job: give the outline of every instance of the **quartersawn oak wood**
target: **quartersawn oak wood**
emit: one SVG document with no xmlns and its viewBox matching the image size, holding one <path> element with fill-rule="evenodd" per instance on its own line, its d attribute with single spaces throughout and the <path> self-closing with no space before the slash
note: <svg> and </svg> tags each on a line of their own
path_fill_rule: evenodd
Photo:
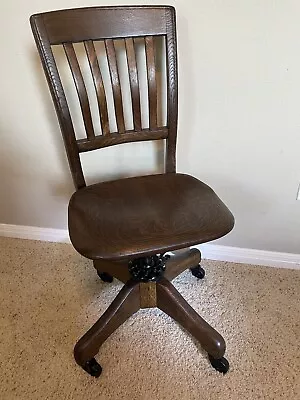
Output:
<svg viewBox="0 0 300 400">
<path fill-rule="evenodd" d="M 128 262 L 126 261 L 117 262 L 98 260 L 94 260 L 93 263 L 96 270 L 100 272 L 105 272 L 116 278 L 122 282 L 125 283 L 131 279 L 131 277 L 128 268 Z"/>
<path fill-rule="evenodd" d="M 166 139 L 168 136 L 168 131 L 165 127 L 155 129 L 150 131 L 148 129 L 144 129 L 138 132 L 130 131 L 126 131 L 124 135 L 120 135 L 117 133 L 112 133 L 108 135 L 104 136 L 96 136 L 94 140 L 83 139 L 79 139 L 77 142 L 79 152 L 84 152 L 106 147 L 112 146 L 118 144 L 134 142 L 152 140 L 157 140 Z"/>
<path fill-rule="evenodd" d="M 86 186 L 78 150 L 74 129 L 62 84 L 55 61 L 42 15 L 35 15 L 30 18 L 30 22 L 45 74 L 53 100 L 61 130 L 67 154 L 68 160 L 74 183 L 76 190 Z"/>
<path fill-rule="evenodd" d="M 140 140 L 151 140 L 167 139 L 165 172 L 176 172 L 176 161 L 177 111 L 177 67 L 175 17 L 175 8 L 168 6 L 117 6 L 115 7 L 96 7 L 54 11 L 31 16 L 30 20 L 34 36 L 40 55 L 55 106 L 63 136 L 72 174 L 76 189 L 86 186 L 78 152 L 94 150 L 103 147 L 139 140 L 138 136 L 133 133 L 129 136 L 125 125 L 121 84 L 118 69 L 118 65 L 114 43 L 116 39 L 123 39 L 125 44 L 131 93 L 134 133 L 142 132 Z M 80 101 L 87 139 L 76 141 L 72 119 L 50 45 L 64 45 Z M 167 126 L 163 128 L 164 132 L 163 136 L 158 135 L 157 118 L 158 113 L 157 96 L 157 86 L 155 56 L 155 36 L 164 36 L 166 40 L 167 88 Z M 115 135 L 128 136 L 124 139 L 118 139 L 114 136 L 111 141 L 103 140 L 93 125 L 88 96 L 80 68 L 74 51 L 73 44 L 78 42 L 84 43 L 95 87 L 103 136 Z M 148 136 L 147 130 L 143 129 L 141 119 L 141 102 L 139 90 L 139 76 L 134 45 L 136 38 L 144 38 L 148 81 L 149 110 L 149 130 L 154 134 Z M 107 100 L 97 56 L 93 42 L 98 40 L 104 41 L 110 73 L 117 128 L 117 133 L 110 130 L 107 107 Z"/>
<path fill-rule="evenodd" d="M 85 47 L 92 75 L 97 96 L 98 107 L 99 109 L 100 121 L 103 135 L 109 134 L 110 130 L 108 116 L 108 112 L 105 91 L 101 71 L 99 65 L 95 48 L 93 41 L 89 40 L 84 42 Z"/>
<path fill-rule="evenodd" d="M 162 278 L 157 284 L 156 293 L 157 291 L 157 306 L 181 325 L 197 339 L 205 350 L 213 357 L 217 359 L 221 358 L 225 353 L 226 346 L 223 337 L 216 331 L 204 320 L 196 312 L 186 301 L 168 280 Z"/>
<path fill-rule="evenodd" d="M 137 67 L 135 50 L 134 43 L 134 38 L 126 38 L 125 41 L 126 53 L 127 57 L 128 69 L 130 81 L 131 94 L 132 100 L 132 107 L 134 127 L 134 131 L 141 131 L 142 127 L 141 121 L 141 117 L 140 98 L 138 72 Z"/>
<path fill-rule="evenodd" d="M 82 75 L 76 55 L 74 48 L 72 43 L 64 43 L 63 45 L 70 67 L 73 77 L 78 95 L 82 111 L 86 131 L 88 139 L 93 139 L 95 136 L 92 120 L 88 97 L 86 89 Z"/>
<path fill-rule="evenodd" d="M 33 15 L 30 19 L 32 29 L 59 121 L 76 190 L 69 203 L 69 230 L 71 241 L 79 253 L 93 260 L 95 268 L 101 272 L 106 272 L 125 283 L 116 298 L 103 315 L 78 342 L 73 351 L 78 364 L 83 366 L 94 357 L 105 340 L 127 319 L 142 307 L 158 307 L 177 321 L 196 338 L 212 358 L 221 358 L 225 351 L 225 340 L 192 309 L 169 281 L 186 269 L 197 265 L 201 259 L 200 251 L 188 248 L 184 253 L 174 255 L 167 261 L 165 276 L 157 282 L 142 283 L 131 280 L 127 262 L 132 259 L 180 249 L 219 238 L 233 229 L 234 219 L 231 213 L 210 187 L 193 177 L 176 173 L 176 148 L 178 104 L 176 32 L 175 9 L 169 6 L 115 6 L 111 7 L 95 7 L 56 11 Z M 80 160 L 79 153 L 118 144 L 138 141 L 166 139 L 166 157 L 165 174 L 123 179 L 86 186 Z M 54 58 L 51 45 L 63 44 L 71 68 L 82 111 L 86 133 L 86 139 L 76 140 L 70 112 Z M 167 73 L 167 123 L 165 127 L 157 127 L 157 86 L 155 56 L 155 36 L 165 36 Z M 131 94 L 134 131 L 126 130 L 124 119 L 122 92 L 114 43 L 117 39 L 124 40 L 126 53 Z M 87 92 L 73 45 L 83 41 L 93 78 L 98 104 L 102 135 L 94 130 Z M 145 45 L 149 103 L 149 129 L 142 128 L 138 70 L 134 45 L 137 38 L 143 38 Z M 109 124 L 106 95 L 94 41 L 104 41 L 110 73 L 118 132 L 111 132 Z"/>
<path fill-rule="evenodd" d="M 84 256 L 93 260 L 97 259 L 119 261 L 126 259 L 131 259 L 185 248 L 219 238 L 227 233 L 232 229 L 234 220 L 231 213 L 210 187 L 191 176 L 184 174 L 173 174 L 169 173 L 128 178 L 91 185 L 74 193 L 70 201 L 68 210 L 69 216 L 69 233 L 71 241 L 76 250 Z"/>
<path fill-rule="evenodd" d="M 189 268 L 197 266 L 201 261 L 201 254 L 199 250 L 195 248 L 192 248 L 173 255 L 170 258 L 166 263 L 166 270 L 164 276 L 167 279 L 171 281 L 184 271 Z"/>
<path fill-rule="evenodd" d="M 109 336 L 132 315 L 140 309 L 139 284 L 133 281 L 129 281 L 121 290 L 115 299 L 103 315 L 99 319 L 76 344 L 74 350 L 75 361 L 80 365 L 84 365 L 86 361 L 87 361 L 94 357 L 98 352 L 100 347 Z"/>
<path fill-rule="evenodd" d="M 117 62 L 114 41 L 111 39 L 105 39 L 105 47 L 106 49 L 109 68 L 112 87 L 113 90 L 116 119 L 118 131 L 121 134 L 125 132 L 125 126 L 123 110 L 122 101 L 122 96 L 120 82 Z"/>
<path fill-rule="evenodd" d="M 190 249 L 185 249 L 185 250 L 171 255 L 169 260 L 166 261 L 166 270 L 164 275 L 166 279 L 171 280 L 175 278 L 184 271 L 189 268 L 194 267 L 201 262 L 201 254 L 199 250 L 195 248 Z M 100 272 L 105 272 L 116 278 L 122 282 L 125 283 L 131 279 L 131 277 L 128 268 L 128 262 L 126 261 L 117 262 L 98 260 L 93 261 L 95 269 Z"/>
<path fill-rule="evenodd" d="M 166 172 L 176 172 L 176 146 L 177 134 L 178 112 L 178 86 L 177 63 L 177 52 L 176 29 L 176 21 L 175 12 L 169 7 L 166 11 L 166 28 L 167 32 L 166 37 L 167 63 L 167 125 L 169 129 L 169 133 L 167 142 L 166 161 Z"/>
<path fill-rule="evenodd" d="M 71 42 L 75 43 L 90 39 L 95 40 L 110 38 L 115 39 L 127 37 L 142 37 L 148 35 L 167 35 L 166 16 L 167 9 L 171 9 L 175 14 L 175 8 L 168 6 L 103 6 L 101 7 L 91 7 L 70 9 L 53 11 L 37 14 L 33 18 L 41 15 L 46 30 L 48 34 L 48 39 L 51 45 L 60 44 L 64 42 Z"/>
<path fill-rule="evenodd" d="M 146 59 L 148 79 L 148 87 L 149 109 L 149 126 L 151 130 L 157 128 L 157 90 L 156 75 L 155 56 L 154 43 L 153 36 L 146 36 L 145 39 Z"/>
<path fill-rule="evenodd" d="M 104 342 L 120 325 L 141 308 L 152 307 L 158 307 L 182 325 L 201 345 L 211 356 L 218 359 L 222 357 L 225 353 L 226 346 L 223 337 L 216 331 L 194 311 L 174 287 L 167 279 L 163 278 L 157 282 L 145 283 L 135 282 L 131 280 L 126 283 L 112 303 L 101 317 L 83 337 L 76 344 L 74 350 L 75 361 L 82 366 L 99 352 L 100 347 Z"/>
</svg>

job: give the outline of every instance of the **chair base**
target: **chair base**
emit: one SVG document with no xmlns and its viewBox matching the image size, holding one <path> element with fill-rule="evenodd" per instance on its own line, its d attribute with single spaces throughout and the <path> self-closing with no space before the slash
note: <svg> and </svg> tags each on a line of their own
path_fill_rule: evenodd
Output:
<svg viewBox="0 0 300 400">
<path fill-rule="evenodd" d="M 118 263 L 94 261 L 94 265 L 100 275 L 108 271 L 110 275 L 124 282 L 125 284 L 115 299 L 100 318 L 76 344 L 74 350 L 74 356 L 76 361 L 82 368 L 93 376 L 99 377 L 102 370 L 101 366 L 94 359 L 104 341 L 121 325 L 131 316 L 141 308 L 148 308 L 157 307 L 170 316 L 189 332 L 202 346 L 204 350 L 208 353 L 211 364 L 219 372 L 226 373 L 229 368 L 228 362 L 224 357 L 226 346 L 223 337 L 206 322 L 186 301 L 175 288 L 170 281 L 186 269 L 202 269 L 196 266 L 201 262 L 201 253 L 196 249 L 190 249 L 183 252 L 176 254 L 166 261 L 166 268 L 163 276 L 154 281 L 148 282 L 140 282 L 133 279 L 129 272 L 127 263 Z"/>
</svg>

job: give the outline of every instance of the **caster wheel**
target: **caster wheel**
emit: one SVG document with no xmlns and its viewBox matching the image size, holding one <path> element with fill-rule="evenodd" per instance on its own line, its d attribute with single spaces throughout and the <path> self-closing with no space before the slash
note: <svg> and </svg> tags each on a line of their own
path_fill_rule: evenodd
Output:
<svg viewBox="0 0 300 400">
<path fill-rule="evenodd" d="M 215 359 L 211 356 L 209 356 L 209 359 L 212 366 L 215 369 L 219 372 L 225 374 L 228 372 L 229 368 L 229 363 L 226 358 L 223 357 L 219 359 Z"/>
<path fill-rule="evenodd" d="M 199 264 L 198 266 L 191 268 L 190 268 L 192 275 L 199 279 L 203 279 L 205 276 L 205 271 Z"/>
<path fill-rule="evenodd" d="M 113 277 L 107 273 L 105 272 L 101 272 L 97 271 L 97 273 L 100 278 L 103 282 L 112 283 L 113 281 Z"/>
<path fill-rule="evenodd" d="M 101 375 L 102 371 L 102 367 L 100 365 L 95 359 L 96 358 L 92 358 L 92 359 L 88 361 L 84 364 L 83 369 L 92 376 L 96 378 L 97 378 Z"/>
</svg>

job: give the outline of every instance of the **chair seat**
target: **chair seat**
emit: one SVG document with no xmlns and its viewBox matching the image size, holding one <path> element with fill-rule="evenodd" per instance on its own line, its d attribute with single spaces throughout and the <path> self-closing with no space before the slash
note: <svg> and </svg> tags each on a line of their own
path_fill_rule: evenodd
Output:
<svg viewBox="0 0 300 400">
<path fill-rule="evenodd" d="M 96 184 L 81 189 L 74 193 L 69 204 L 69 230 L 70 238 L 76 250 L 84 256 L 91 259 L 114 260 L 128 259 L 187 247 L 220 238 L 231 230 L 234 224 L 234 219 L 231 213 L 210 187 L 193 177 L 183 174 L 171 173 L 130 178 Z"/>
</svg>

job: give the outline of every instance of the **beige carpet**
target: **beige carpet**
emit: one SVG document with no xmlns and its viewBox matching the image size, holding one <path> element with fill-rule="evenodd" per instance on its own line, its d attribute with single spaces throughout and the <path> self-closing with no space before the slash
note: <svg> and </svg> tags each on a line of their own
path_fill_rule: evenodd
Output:
<svg viewBox="0 0 300 400">
<path fill-rule="evenodd" d="M 79 256 L 69 245 L 0 238 L 0 300 L 1 308 L 0 331 L 0 351 L 1 399 L 104 399 L 181 400 L 196 399 L 231 400 L 284 399 L 293 400 L 300 399 L 300 320 L 300 271 L 269 268 L 218 262 L 203 262 L 207 275 L 203 281 L 198 281 L 187 271 L 174 281 L 175 285 L 196 310 L 224 335 L 227 342 L 227 357 L 232 365 L 229 373 L 223 376 L 212 369 L 200 347 L 176 323 L 156 309 L 140 311 L 108 339 L 101 349 L 98 359 L 103 367 L 103 374 L 98 380 L 87 375 L 74 362 L 72 352 L 74 343 L 90 326 L 111 302 L 122 285 L 116 281 L 111 285 L 102 283 L 97 276 L 90 262 Z"/>
</svg>

